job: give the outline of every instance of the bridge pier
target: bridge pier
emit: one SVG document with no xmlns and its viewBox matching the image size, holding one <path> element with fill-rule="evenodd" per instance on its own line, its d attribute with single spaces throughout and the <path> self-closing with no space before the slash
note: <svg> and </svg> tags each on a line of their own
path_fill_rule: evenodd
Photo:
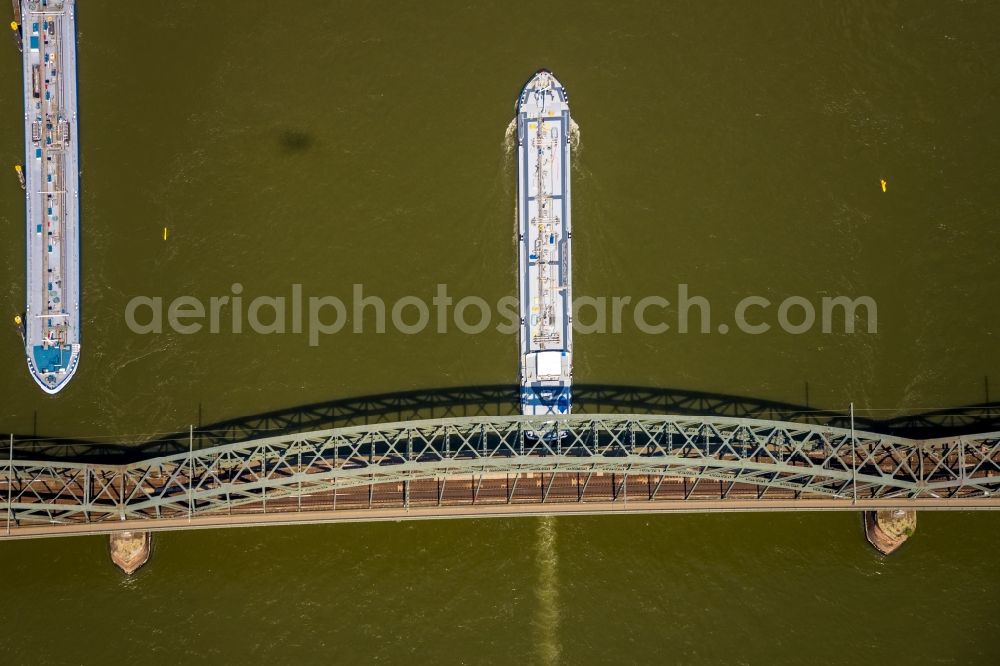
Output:
<svg viewBox="0 0 1000 666">
<path fill-rule="evenodd" d="M 866 538 L 880 552 L 886 555 L 890 554 L 899 548 L 913 533 L 916 527 L 916 510 L 889 510 L 865 511 L 864 515 Z"/>
<path fill-rule="evenodd" d="M 151 532 L 147 531 L 122 531 L 109 534 L 109 551 L 113 563 L 127 575 L 131 575 L 148 561 L 151 550 Z"/>
</svg>

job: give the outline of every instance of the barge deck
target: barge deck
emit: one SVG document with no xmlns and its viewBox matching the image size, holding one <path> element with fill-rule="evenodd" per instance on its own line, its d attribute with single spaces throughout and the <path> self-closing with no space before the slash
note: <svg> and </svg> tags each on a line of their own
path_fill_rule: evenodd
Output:
<svg viewBox="0 0 1000 666">
<path fill-rule="evenodd" d="M 567 94 L 561 83 L 548 70 L 540 70 L 523 87 L 516 106 L 518 146 L 518 230 L 520 291 L 520 394 L 522 413 L 526 415 L 569 414 L 571 409 L 572 363 L 572 328 L 570 192 L 570 115 Z"/>
<path fill-rule="evenodd" d="M 76 371 L 80 357 L 79 162 L 78 146 L 76 32 L 75 0 L 21 0 L 20 7 L 24 40 L 23 61 L 26 203 L 26 310 L 24 319 L 27 362 L 33 379 L 46 393 L 55 394 L 65 387 Z"/>
</svg>

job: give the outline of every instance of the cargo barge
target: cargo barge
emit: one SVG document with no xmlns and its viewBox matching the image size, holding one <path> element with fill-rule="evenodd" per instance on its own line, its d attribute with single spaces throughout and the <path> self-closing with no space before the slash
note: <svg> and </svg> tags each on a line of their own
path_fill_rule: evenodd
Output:
<svg viewBox="0 0 1000 666">
<path fill-rule="evenodd" d="M 28 367 L 34 380 L 46 393 L 55 394 L 64 388 L 76 372 L 80 356 L 81 329 L 80 308 L 80 229 L 75 0 L 20 0 L 21 28 L 24 42 L 23 57 L 26 205 L 26 307 L 24 319 L 24 335 Z"/>
<path fill-rule="evenodd" d="M 520 401 L 524 415 L 557 415 L 570 413 L 572 396 L 572 300 L 571 287 L 570 112 L 566 90 L 551 72 L 540 70 L 522 88 L 515 108 L 518 144 L 518 219 L 520 334 Z"/>
</svg>

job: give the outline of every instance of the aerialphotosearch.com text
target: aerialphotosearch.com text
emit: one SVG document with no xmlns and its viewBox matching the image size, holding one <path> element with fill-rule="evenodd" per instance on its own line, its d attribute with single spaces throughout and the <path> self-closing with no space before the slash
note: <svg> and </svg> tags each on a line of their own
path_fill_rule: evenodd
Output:
<svg viewBox="0 0 1000 666">
<path fill-rule="evenodd" d="M 390 300 L 366 292 L 363 284 L 352 284 L 350 299 L 331 295 L 304 295 L 302 284 L 292 284 L 287 295 L 245 295 L 242 283 L 233 283 L 228 294 L 204 298 L 185 294 L 168 299 L 162 296 L 134 296 L 127 304 L 124 315 L 128 329 L 139 335 L 160 334 L 168 329 L 178 334 L 218 333 L 272 335 L 289 334 L 305 336 L 310 346 L 318 346 L 325 337 L 337 334 L 384 334 L 391 330 L 408 336 L 429 332 L 441 334 L 456 330 L 473 336 L 492 329 L 502 334 L 515 334 L 522 324 L 516 296 L 503 296 L 492 303 L 476 295 L 452 296 L 447 284 L 438 284 L 429 298 L 411 294 Z M 571 319 L 574 334 L 619 334 L 631 326 L 643 334 L 658 335 L 669 333 L 726 334 L 734 332 L 755 336 L 775 330 L 797 336 L 814 330 L 824 333 L 878 333 L 877 304 L 870 296 L 825 296 L 813 299 L 794 294 L 776 302 L 759 295 L 747 295 L 738 301 L 725 321 L 712 321 L 716 313 L 708 297 L 690 294 L 689 284 L 680 283 L 670 298 L 662 295 L 624 296 L 578 296 L 573 299 Z"/>
</svg>

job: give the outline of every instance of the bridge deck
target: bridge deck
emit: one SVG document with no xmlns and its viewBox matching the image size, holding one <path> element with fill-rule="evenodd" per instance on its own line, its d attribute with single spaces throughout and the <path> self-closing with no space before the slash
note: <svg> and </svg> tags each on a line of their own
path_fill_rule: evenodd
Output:
<svg viewBox="0 0 1000 666">
<path fill-rule="evenodd" d="M 719 417 L 576 415 L 547 420 L 521 416 L 444 419 L 344 428 L 261 439 L 198 450 L 167 456 L 122 465 L 10 460 L 0 476 L 0 498 L 6 498 L 7 536 L 176 527 L 252 523 L 257 515 L 280 515 L 278 522 L 307 522 L 370 515 L 371 519 L 460 515 L 612 511 L 628 503 L 633 511 L 687 510 L 931 508 L 1000 508 L 1000 432 L 920 441 L 824 426 Z"/>
</svg>

